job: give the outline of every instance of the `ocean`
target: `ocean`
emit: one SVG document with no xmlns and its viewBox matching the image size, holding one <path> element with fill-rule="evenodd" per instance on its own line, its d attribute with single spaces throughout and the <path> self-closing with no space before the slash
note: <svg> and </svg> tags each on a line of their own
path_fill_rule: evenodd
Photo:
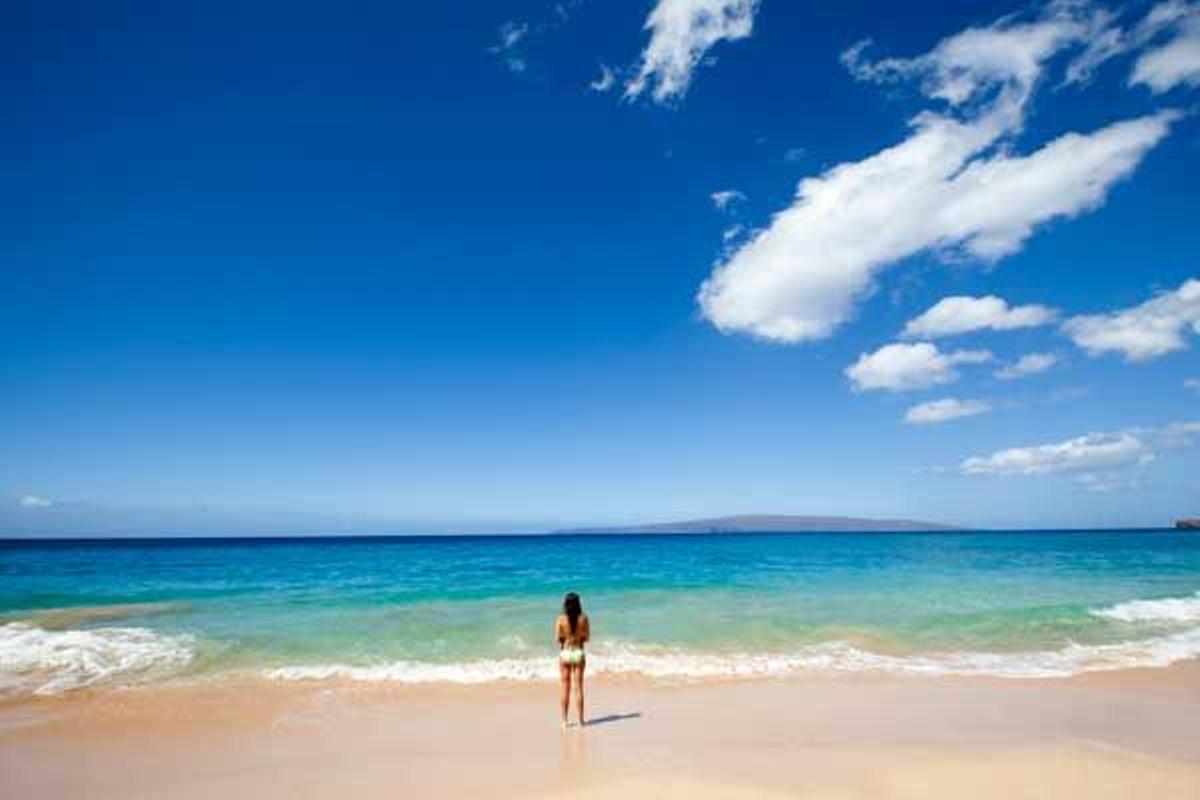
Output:
<svg viewBox="0 0 1200 800">
<path fill-rule="evenodd" d="M 669 681 L 780 677 L 807 672 L 886 672 L 919 675 L 991 675 L 1011 678 L 1068 676 L 1087 671 L 1168 664 L 1200 655 L 1200 533 L 1172 531 L 1046 531 L 1025 533 L 643 535 L 56 541 L 0 541 L 0 695 L 9 697 L 155 682 L 249 676 L 278 681 L 339 679 L 408 683 L 555 679 L 553 625 L 564 591 L 578 591 L 593 622 L 588 672 Z"/>
</svg>

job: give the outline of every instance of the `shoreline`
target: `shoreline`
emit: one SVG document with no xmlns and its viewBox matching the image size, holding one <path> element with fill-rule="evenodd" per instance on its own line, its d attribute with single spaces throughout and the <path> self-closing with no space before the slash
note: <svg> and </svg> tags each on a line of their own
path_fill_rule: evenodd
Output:
<svg viewBox="0 0 1200 800">
<path fill-rule="evenodd" d="M 554 688 L 543 683 L 420 686 L 333 681 L 286 683 L 249 679 L 92 690 L 0 702 L 0 775 L 5 794 L 43 798 L 208 797 L 516 797 L 564 795 L 594 797 L 963 797 L 1059 796 L 1126 797 L 1141 793 L 1158 798 L 1195 797 L 1200 782 L 1200 662 L 1193 660 L 1165 668 L 1125 670 L 1046 679 L 899 676 L 875 674 L 810 675 L 781 679 L 677 683 L 603 677 L 588 681 L 588 712 L 597 724 L 564 732 L 557 729 Z"/>
<path fill-rule="evenodd" d="M 549 685 L 559 680 L 551 654 L 443 661 L 392 660 L 367 663 L 316 661 L 287 664 L 221 664 L 190 634 L 170 634 L 140 627 L 73 628 L 80 621 L 118 622 L 125 613 L 165 613 L 166 604 L 127 604 L 122 606 L 58 609 L 0 625 L 0 703 L 23 698 L 182 684 L 236 684 L 250 681 L 303 685 L 323 682 L 408 687 L 448 685 L 483 686 L 502 684 Z M 1071 678 L 1098 673 L 1165 668 L 1200 658 L 1200 627 L 1177 627 L 1196 616 L 1200 595 L 1158 600 L 1135 600 L 1089 613 L 1129 626 L 1148 622 L 1159 627 L 1157 635 L 1092 643 L 1071 642 L 1049 649 L 906 651 L 879 637 L 845 635 L 783 651 L 697 651 L 599 641 L 590 651 L 589 676 L 594 680 L 680 684 L 750 680 L 786 680 L 843 676 L 979 678 L 1018 681 Z"/>
</svg>

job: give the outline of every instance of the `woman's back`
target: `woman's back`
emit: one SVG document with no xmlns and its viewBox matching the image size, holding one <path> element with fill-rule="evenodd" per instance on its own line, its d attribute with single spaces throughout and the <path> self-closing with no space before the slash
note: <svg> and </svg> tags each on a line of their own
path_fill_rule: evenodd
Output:
<svg viewBox="0 0 1200 800">
<path fill-rule="evenodd" d="M 561 614 L 557 620 L 558 638 L 562 647 L 574 649 L 582 647 L 589 637 L 589 622 L 586 614 L 582 614 L 576 619 L 574 629 L 572 629 L 570 620 L 566 614 Z"/>
</svg>

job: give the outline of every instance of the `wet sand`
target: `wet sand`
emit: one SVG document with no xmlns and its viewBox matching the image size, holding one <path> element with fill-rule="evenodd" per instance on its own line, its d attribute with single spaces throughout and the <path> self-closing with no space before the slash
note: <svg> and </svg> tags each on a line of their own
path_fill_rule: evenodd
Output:
<svg viewBox="0 0 1200 800">
<path fill-rule="evenodd" d="M 817 676 L 788 680 L 668 685 L 607 679 L 589 684 L 589 727 L 562 732 L 557 725 L 554 687 L 546 684 L 412 687 L 324 682 L 296 684 L 250 681 L 85 692 L 0 704 L 0 796 L 35 798 L 382 798 L 413 797 L 913 798 L 1200 798 L 1200 662 L 1171 667 L 1039 680 Z"/>
</svg>

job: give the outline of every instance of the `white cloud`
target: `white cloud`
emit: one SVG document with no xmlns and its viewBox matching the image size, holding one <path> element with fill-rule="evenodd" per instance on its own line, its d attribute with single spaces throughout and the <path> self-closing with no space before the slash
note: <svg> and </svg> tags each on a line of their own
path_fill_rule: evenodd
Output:
<svg viewBox="0 0 1200 800">
<path fill-rule="evenodd" d="M 710 48 L 722 41 L 743 39 L 751 35 L 759 0 L 659 0 L 646 21 L 644 28 L 651 32 L 650 40 L 642 53 L 637 73 L 626 84 L 624 96 L 628 99 L 635 99 L 648 89 L 654 101 L 661 103 L 680 98 L 686 93 L 694 70 Z"/>
<path fill-rule="evenodd" d="M 1017 361 L 998 370 L 993 374 L 998 378 L 1004 380 L 1010 380 L 1044 372 L 1055 366 L 1058 362 L 1057 356 L 1051 353 L 1042 353 L 1036 352 L 1023 355 Z"/>
<path fill-rule="evenodd" d="M 1158 94 L 1182 84 L 1192 87 L 1200 85 L 1200 4 L 1183 2 L 1179 0 L 1169 0 L 1154 7 L 1140 26 L 1134 37 L 1145 40 L 1152 39 L 1161 32 L 1167 32 L 1166 41 L 1143 52 L 1137 60 L 1129 80 L 1131 85 L 1143 84 Z"/>
<path fill-rule="evenodd" d="M 28 494 L 19 499 L 18 504 L 24 508 L 50 508 L 54 503 L 50 500 L 36 495 Z"/>
<path fill-rule="evenodd" d="M 784 161 L 791 163 L 797 162 L 803 159 L 807 152 L 805 148 L 801 147 L 792 147 L 785 151 L 783 157 Z"/>
<path fill-rule="evenodd" d="M 949 105 L 947 113 L 924 112 L 914 117 L 909 138 L 860 161 L 844 163 L 800 182 L 794 203 L 721 263 L 701 288 L 698 299 L 705 316 L 724 332 L 739 331 L 781 343 L 825 338 L 850 317 L 858 303 L 872 290 L 877 273 L 902 259 L 925 251 L 992 262 L 1019 250 L 1038 224 L 1091 211 L 1103 203 L 1111 186 L 1134 171 L 1147 151 L 1165 136 L 1178 114 L 1168 111 L 1119 122 L 1086 134 L 1068 133 L 1023 156 L 1013 152 L 1013 139 L 1023 128 L 1025 104 L 1048 59 L 1066 47 L 1081 45 L 1094 25 L 1085 6 L 1059 3 L 1033 22 L 1002 20 L 989 27 L 962 31 L 919 58 L 865 62 L 860 44 L 842 58 L 857 78 L 875 81 L 920 80 L 924 94 Z"/>
<path fill-rule="evenodd" d="M 911 424 L 933 424 L 976 415 L 990 411 L 990 404 L 977 400 L 962 400 L 952 397 L 919 404 L 910 408 L 905 415 L 905 421 Z"/>
<path fill-rule="evenodd" d="M 854 364 L 843 370 L 857 390 L 873 390 L 904 391 L 926 388 L 956 381 L 959 376 L 956 365 L 982 363 L 992 359 L 991 352 L 962 350 L 944 354 L 931 342 L 914 343 L 894 343 L 886 345 L 870 354 L 863 353 Z"/>
<path fill-rule="evenodd" d="M 1058 443 L 1012 448 L 995 452 L 989 456 L 968 458 L 960 464 L 960 472 L 969 475 L 1019 475 L 1028 476 L 1058 473 L 1085 473 L 1076 479 L 1080 485 L 1092 491 L 1110 491 L 1116 488 L 1128 488 L 1134 482 L 1121 480 L 1120 470 L 1149 463 L 1160 449 L 1176 449 L 1194 447 L 1200 439 L 1200 421 L 1174 422 L 1161 427 L 1133 428 L 1117 432 L 1091 433 Z"/>
<path fill-rule="evenodd" d="M 1136 26 L 1126 29 L 1114 24 L 1117 15 L 1101 8 L 1092 8 L 1089 13 L 1089 26 L 1084 51 L 1068 64 L 1062 84 L 1085 83 L 1099 66 L 1117 56 L 1134 51 L 1141 51 L 1127 82 L 1131 85 L 1146 85 L 1156 95 L 1182 84 L 1193 86 L 1200 85 L 1200 3 L 1183 0 L 1167 0 L 1154 6 Z M 1077 5 L 1087 7 L 1087 0 L 1080 0 Z M 1059 0 L 1062 4 L 1076 0 Z"/>
<path fill-rule="evenodd" d="M 983 329 L 1006 330 L 1043 325 L 1053 321 L 1058 313 L 1053 309 L 1039 305 L 1010 306 L 1000 297 L 991 295 L 982 297 L 956 296 L 944 298 L 918 317 L 908 322 L 903 331 L 903 336 L 927 338 L 959 334 Z"/>
<path fill-rule="evenodd" d="M 1087 83 L 1096 69 L 1109 59 L 1124 52 L 1129 46 L 1127 34 L 1122 28 L 1114 24 L 1116 15 L 1102 8 L 1094 8 L 1087 19 L 1088 29 L 1084 37 L 1084 51 L 1072 59 L 1065 69 L 1062 84 Z"/>
<path fill-rule="evenodd" d="M 1139 305 L 1107 314 L 1074 316 L 1063 323 L 1063 331 L 1079 346 L 1093 356 L 1111 352 L 1121 353 L 1130 362 L 1143 361 L 1188 348 L 1187 329 L 1200 335 L 1200 279 L 1186 280 L 1177 290 L 1165 292 Z"/>
<path fill-rule="evenodd" d="M 886 58 L 872 63 L 862 56 L 872 43 L 869 39 L 858 42 L 841 55 L 842 64 L 859 80 L 886 83 L 917 79 L 926 95 L 958 106 L 977 97 L 989 89 L 1011 84 L 1027 93 L 1039 77 L 1048 58 L 1066 47 L 1082 44 L 1095 29 L 1096 11 L 1081 4 L 1051 3 L 1040 17 L 1026 22 L 1008 16 L 987 27 L 969 28 L 941 41 L 928 53 L 912 58 Z"/>
<path fill-rule="evenodd" d="M 718 210 L 724 210 L 733 204 L 745 200 L 746 196 L 742 191 L 732 189 L 713 192 L 710 196 L 712 201 Z"/>
<path fill-rule="evenodd" d="M 1183 381 L 1184 388 L 1200 393 L 1200 378 L 1188 378 Z"/>
<path fill-rule="evenodd" d="M 985 457 L 974 457 L 964 460 L 960 466 L 962 472 L 969 475 L 1039 475 L 1064 472 L 1101 470 L 1146 463 L 1154 458 L 1153 451 L 1147 443 L 1131 432 L 1091 433 L 1058 443 L 1001 450 Z"/>
<path fill-rule="evenodd" d="M 603 93 L 612 89 L 616 82 L 616 78 L 614 70 L 606 64 L 600 64 L 601 74 L 597 79 L 589 83 L 589 89 L 596 92 Z"/>
</svg>

